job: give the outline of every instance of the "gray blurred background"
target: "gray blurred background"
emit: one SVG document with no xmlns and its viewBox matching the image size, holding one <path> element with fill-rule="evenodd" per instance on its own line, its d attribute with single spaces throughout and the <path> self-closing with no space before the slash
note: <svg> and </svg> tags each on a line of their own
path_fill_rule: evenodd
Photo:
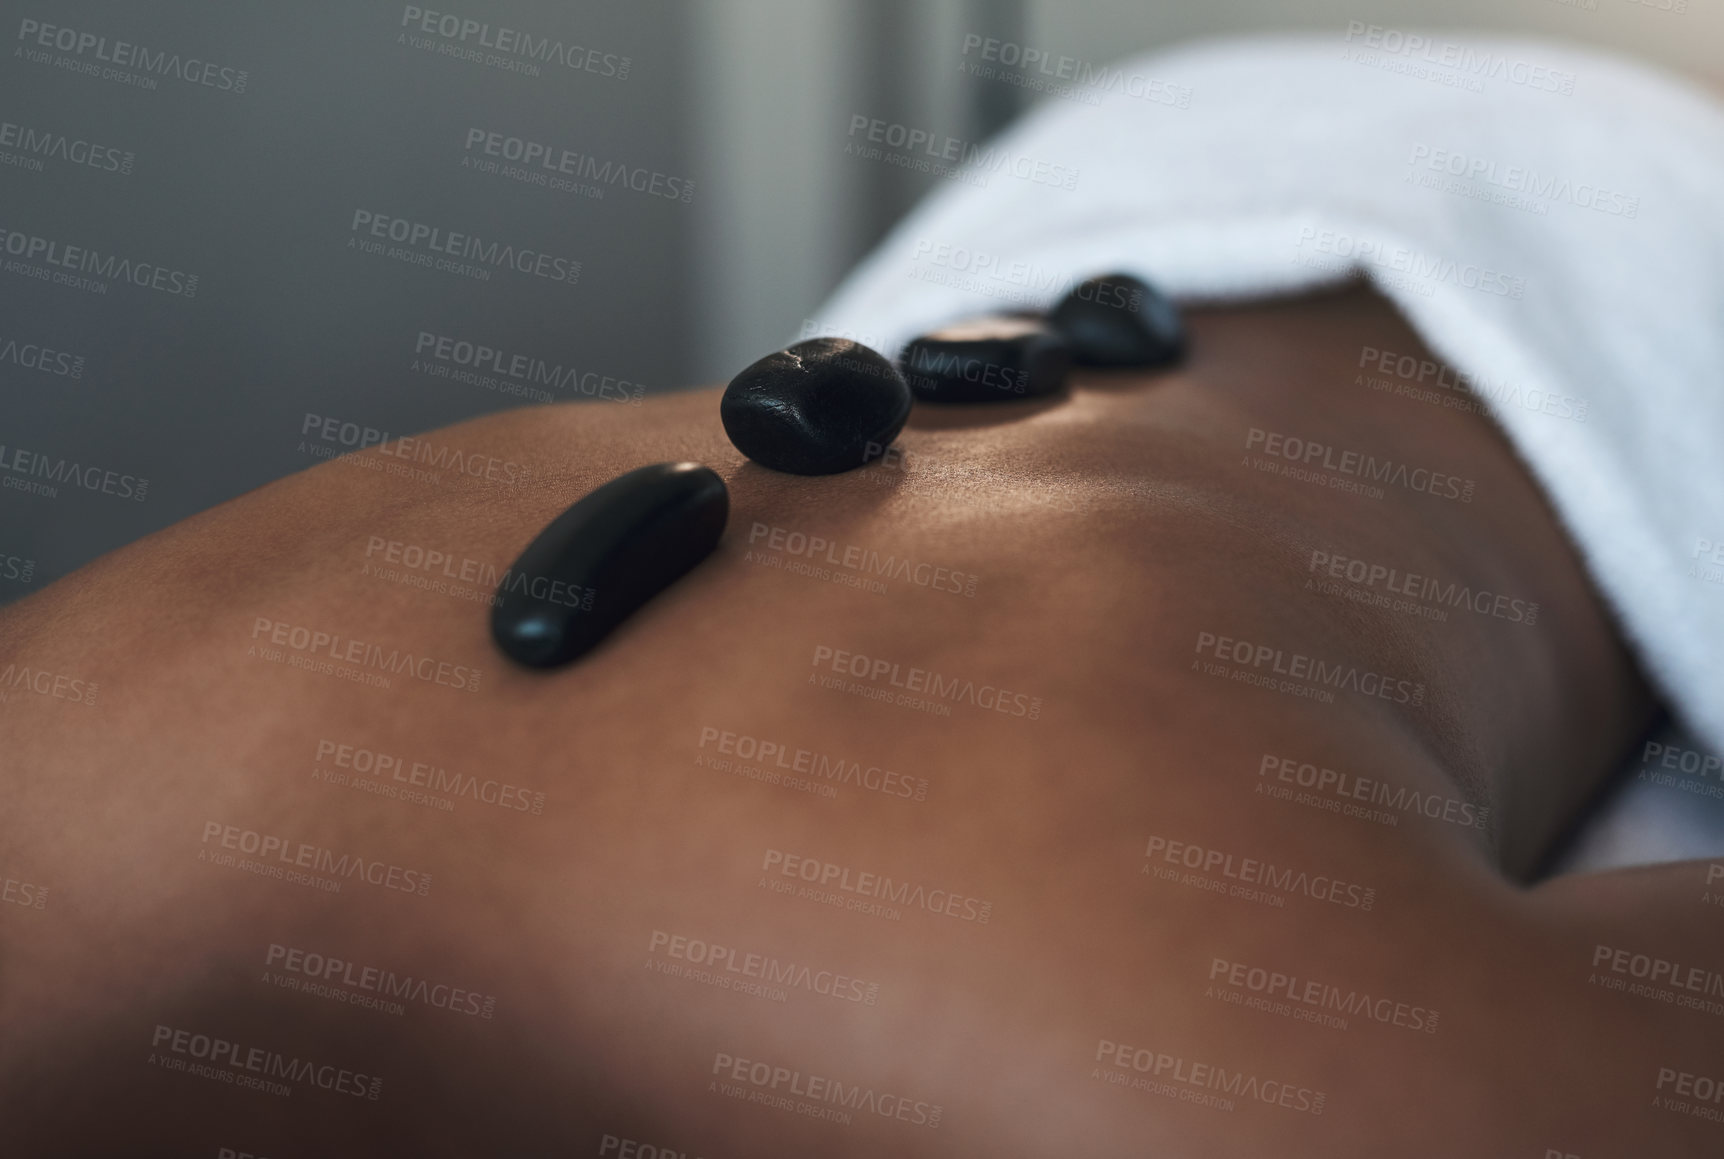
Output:
<svg viewBox="0 0 1724 1159">
<path fill-rule="evenodd" d="M 752 359 L 794 340 L 846 269 L 940 178 L 845 153 L 857 117 L 980 142 L 1028 103 L 1022 67 L 988 80 L 969 73 L 987 39 L 1094 66 L 1181 39 L 1300 28 L 1341 39 L 1350 19 L 1397 27 L 1519 31 L 1608 46 L 1714 83 L 1724 68 L 1724 0 L 1454 0 L 1443 4 L 1366 0 L 1222 0 L 1128 4 L 1095 0 L 431 0 L 419 5 L 322 0 L 245 3 L 0 2 L 0 370 L 0 485 L 0 506 L 0 602 L 18 598 L 110 549 L 316 461 L 301 445 L 307 414 L 401 436 L 525 402 L 523 364 L 551 368 L 550 397 L 612 407 L 623 397 L 723 381 Z M 420 264 L 446 255 L 370 235 L 369 224 L 392 218 L 580 266 L 573 282 L 469 260 L 489 277 Z M 447 377 L 458 342 L 500 351 L 483 379 Z M 531 144 L 557 164 L 506 165 Z M 123 258 L 152 287 L 98 267 Z"/>
</svg>

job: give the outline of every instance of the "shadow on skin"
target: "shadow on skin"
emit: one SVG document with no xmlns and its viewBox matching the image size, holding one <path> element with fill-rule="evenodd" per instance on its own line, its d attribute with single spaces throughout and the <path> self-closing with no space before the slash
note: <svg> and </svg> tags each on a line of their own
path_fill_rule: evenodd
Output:
<svg viewBox="0 0 1724 1159">
<path fill-rule="evenodd" d="M 761 500 L 783 497 L 798 501 L 819 500 L 818 488 L 823 481 L 834 476 L 806 476 L 776 471 L 746 459 L 730 472 L 719 471 L 731 493 L 731 526 L 735 527 L 737 515 L 762 508 Z M 872 509 L 890 497 L 903 482 L 903 471 L 880 472 L 878 459 L 856 470 L 875 472 L 878 477 L 872 479 L 873 486 L 866 491 L 847 491 L 844 500 L 844 510 L 856 512 Z"/>
<path fill-rule="evenodd" d="M 1068 389 L 1063 388 L 1056 393 L 1031 399 L 978 403 L 935 403 L 916 401 L 904 429 L 937 431 L 975 429 L 1018 422 L 1059 406 L 1069 401 Z"/>
<path fill-rule="evenodd" d="M 1185 369 L 1185 359 L 1176 362 L 1147 370 L 1132 368 L 1079 367 L 1072 370 L 1067 379 L 1067 388 L 1079 387 L 1099 393 L 1127 393 L 1131 391 L 1145 389 L 1144 375 L 1174 375 Z"/>
</svg>

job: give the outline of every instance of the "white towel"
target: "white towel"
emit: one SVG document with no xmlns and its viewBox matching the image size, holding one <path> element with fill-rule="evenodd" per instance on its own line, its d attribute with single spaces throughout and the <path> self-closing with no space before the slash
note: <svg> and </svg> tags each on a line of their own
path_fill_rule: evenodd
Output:
<svg viewBox="0 0 1724 1159">
<path fill-rule="evenodd" d="M 1138 274 L 1184 301 L 1225 301 L 1298 291 L 1364 271 L 1436 352 L 1470 379 L 1546 491 L 1632 643 L 1675 711 L 1715 750 L 1724 752 L 1724 111 L 1699 91 L 1614 57 L 1539 42 L 1403 35 L 1355 24 L 1327 39 L 1296 37 L 1204 44 L 1133 60 L 1043 104 L 987 147 L 913 213 L 849 277 L 804 332 L 849 335 L 895 355 L 907 339 L 947 321 L 1003 308 L 1048 306 L 1083 277 L 1116 270 Z M 917 138 L 910 156 L 935 169 L 966 146 Z M 876 127 L 883 163 L 905 163 L 898 130 Z M 1360 366 L 1360 374 L 1401 380 L 1394 364 Z M 1422 386 L 1453 395 L 1457 384 L 1427 375 Z"/>
</svg>

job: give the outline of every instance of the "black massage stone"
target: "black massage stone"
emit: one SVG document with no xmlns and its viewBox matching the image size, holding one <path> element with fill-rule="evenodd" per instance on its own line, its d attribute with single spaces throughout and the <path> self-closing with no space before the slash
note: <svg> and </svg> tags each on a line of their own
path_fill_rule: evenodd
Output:
<svg viewBox="0 0 1724 1159">
<path fill-rule="evenodd" d="M 901 430 L 913 402 L 902 376 L 885 357 L 865 346 L 839 338 L 814 338 L 766 356 L 741 371 L 728 385 L 721 402 L 721 421 L 731 441 L 748 458 L 774 470 L 801 475 L 824 475 L 855 469 L 884 451 Z"/>
<path fill-rule="evenodd" d="M 499 586 L 490 624 L 498 648 L 521 665 L 544 668 L 565 664 L 585 654 L 632 613 L 704 559 L 715 547 L 726 525 L 730 500 L 723 480 L 709 468 L 693 462 L 660 463 L 630 471 L 602 485 L 574 503 L 543 530 L 514 563 Z"/>
<path fill-rule="evenodd" d="M 1175 304 L 1147 282 L 1127 274 L 1109 274 L 1084 281 L 1065 296 L 1048 315 L 1048 324 L 1064 335 L 1070 345 L 1074 361 L 1081 365 L 1101 367 L 1155 367 L 1174 363 L 1184 355 L 1186 342 L 1183 324 Z"/>
<path fill-rule="evenodd" d="M 907 383 L 917 399 L 928 402 L 965 404 L 1015 400 L 1050 394 L 1061 388 L 1072 361 L 1065 338 L 1033 316 L 1007 315 L 979 319 L 949 326 L 912 340 L 899 357 Z"/>
</svg>

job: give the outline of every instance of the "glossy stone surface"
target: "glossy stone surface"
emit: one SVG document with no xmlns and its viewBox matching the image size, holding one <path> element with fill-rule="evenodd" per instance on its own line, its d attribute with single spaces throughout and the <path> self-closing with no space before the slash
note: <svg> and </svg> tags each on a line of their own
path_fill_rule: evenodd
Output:
<svg viewBox="0 0 1724 1159">
<path fill-rule="evenodd" d="M 695 566 L 714 549 L 724 529 L 729 511 L 728 489 L 715 471 L 694 462 L 654 464 L 625 473 L 582 497 L 544 528 L 503 576 L 491 617 L 492 636 L 501 650 L 518 663 L 536 668 L 567 664 L 590 650 L 632 613 Z"/>
<path fill-rule="evenodd" d="M 836 338 L 814 338 L 762 358 L 741 371 L 728 385 L 721 402 L 721 420 L 732 443 L 752 460 L 774 470 L 803 475 L 824 475 L 858 468 L 884 450 L 900 432 L 912 405 L 909 389 L 895 367 L 879 353 L 854 342 Z"/>
<path fill-rule="evenodd" d="M 1034 316 L 1006 315 L 982 318 L 950 326 L 916 338 L 906 346 L 899 360 L 911 391 L 918 400 L 942 403 L 980 403 L 1015 400 L 1058 392 L 1072 363 L 1065 339 Z"/>
<path fill-rule="evenodd" d="M 1084 281 L 1067 294 L 1048 315 L 1048 324 L 1066 336 L 1076 364 L 1101 367 L 1154 367 L 1172 364 L 1184 356 L 1186 341 L 1184 327 L 1176 305 L 1147 282 L 1127 274 L 1109 274 Z"/>
</svg>

